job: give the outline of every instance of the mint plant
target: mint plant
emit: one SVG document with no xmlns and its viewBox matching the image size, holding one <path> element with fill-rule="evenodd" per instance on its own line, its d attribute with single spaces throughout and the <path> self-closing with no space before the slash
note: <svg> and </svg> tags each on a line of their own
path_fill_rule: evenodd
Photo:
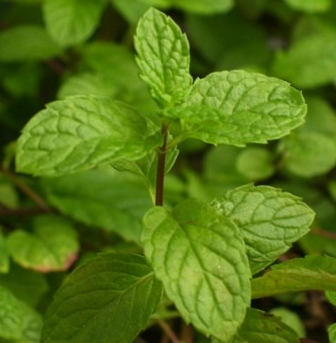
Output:
<svg viewBox="0 0 336 343">
<path fill-rule="evenodd" d="M 188 198 L 172 205 L 165 203 L 164 180 L 176 161 L 180 144 L 191 138 L 215 145 L 223 144 L 241 147 L 251 143 L 263 143 L 283 137 L 303 124 L 307 108 L 302 93 L 285 81 L 258 73 L 239 70 L 214 72 L 194 81 L 189 72 L 190 57 L 188 40 L 174 21 L 163 13 L 152 8 L 142 16 L 137 26 L 135 36 L 136 60 L 140 74 L 157 106 L 154 112 L 148 112 L 110 97 L 91 94 L 70 96 L 49 104 L 32 118 L 24 128 L 16 146 L 16 166 L 17 172 L 46 177 L 62 177 L 43 181 L 49 190 L 59 183 L 71 193 L 80 186 L 80 181 L 93 183 L 98 180 L 96 192 L 109 192 L 98 184 L 105 177 L 102 171 L 109 168 L 131 173 L 143 181 L 149 193 L 147 201 L 152 200 L 151 208 L 143 211 L 142 228 L 129 232 L 121 226 L 112 229 L 125 238 L 131 238 L 139 243 L 140 253 L 106 252 L 88 260 L 71 273 L 57 291 L 44 319 L 41 342 L 107 342 L 130 343 L 150 324 L 165 317 L 167 309 L 173 304 L 184 321 L 191 324 L 214 343 L 271 342 L 299 342 L 299 336 L 278 318 L 251 307 L 251 299 L 283 293 L 314 289 L 336 291 L 336 262 L 332 257 L 314 256 L 295 259 L 272 266 L 268 272 L 261 274 L 296 241 L 308 232 L 314 218 L 314 211 L 298 197 L 271 186 L 247 184 L 230 190 L 209 202 L 203 199 Z M 9 246 L 13 253 L 28 236 L 16 234 L 9 238 Z M 90 222 L 90 214 L 65 205 L 65 209 Z M 70 241 L 63 252 L 66 257 L 78 248 Z M 123 196 L 122 182 L 110 183 Z M 56 194 L 49 197 L 54 204 L 61 204 Z M 99 16 L 99 4 L 94 7 L 91 16 Z M 82 171 L 96 168 L 91 177 Z M 116 211 L 117 220 L 123 223 L 120 212 Z M 67 223 L 59 233 L 66 235 Z M 66 34 L 60 38 L 67 45 Z"/>
</svg>

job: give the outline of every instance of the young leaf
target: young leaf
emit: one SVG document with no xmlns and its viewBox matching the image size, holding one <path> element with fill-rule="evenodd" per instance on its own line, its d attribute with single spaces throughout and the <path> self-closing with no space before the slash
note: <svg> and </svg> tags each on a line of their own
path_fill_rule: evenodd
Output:
<svg viewBox="0 0 336 343">
<path fill-rule="evenodd" d="M 18 26 L 0 32 L 0 45 L 6 48 L 0 49 L 0 62 L 35 61 L 44 60 L 58 55 L 61 51 L 60 47 L 50 38 L 44 28 L 38 26 L 28 25 L 24 25 Z"/>
<path fill-rule="evenodd" d="M 12 342 L 39 343 L 40 333 L 42 325 L 42 318 L 36 311 L 26 304 L 18 299 L 8 290 L 4 287 L 0 286 L 0 340 L 4 339 Z"/>
<path fill-rule="evenodd" d="M 98 165 L 110 163 L 125 158 L 133 160 L 140 159 L 148 152 L 161 144 L 161 135 L 148 125 L 147 121 L 128 105 L 104 97 L 83 95 L 71 97 L 50 103 L 47 107 L 32 118 L 25 127 L 22 134 L 17 143 L 16 167 L 19 172 L 29 173 L 42 176 L 57 176 L 68 173 L 92 168 Z"/>
<path fill-rule="evenodd" d="M 7 237 L 7 246 L 10 254 L 17 263 L 25 267 L 42 272 L 65 270 L 73 263 L 77 256 L 79 246 L 76 233 L 71 225 L 63 218 L 52 216 L 43 216 L 35 218 L 34 225 L 34 234 L 21 230 L 15 230 Z"/>
<path fill-rule="evenodd" d="M 162 284 L 155 279 L 152 271 L 142 256 L 109 253 L 111 254 L 102 254 L 82 265 L 71 274 L 56 293 L 53 301 L 46 314 L 44 327 L 42 333 L 42 343 L 64 343 L 68 342 L 75 343 L 91 342 L 110 343 L 131 343 L 140 330 L 145 328 L 151 314 L 156 310 L 162 294 Z"/>
<path fill-rule="evenodd" d="M 232 337 L 244 319 L 246 308 L 249 304 L 250 291 L 249 284 L 250 273 L 246 256 L 244 244 L 234 224 L 205 203 L 195 200 L 186 200 L 175 207 L 172 214 L 162 207 L 153 208 L 144 216 L 144 226 L 142 239 L 144 244 L 145 253 L 152 265 L 156 275 L 163 283 L 168 296 L 174 303 L 186 321 L 191 323 L 206 335 L 210 335 L 219 339 L 228 340 Z"/>
<path fill-rule="evenodd" d="M 336 291 L 336 259 L 328 256 L 308 255 L 304 258 L 298 258 L 292 259 L 277 265 L 272 266 L 270 270 L 261 277 L 256 278 L 252 280 L 252 298 L 258 298 L 272 296 L 277 294 L 310 290 Z"/>
<path fill-rule="evenodd" d="M 245 319 L 243 323 L 238 332 L 230 343 L 244 343 L 248 342 L 269 343 L 299 343 L 299 338 L 295 332 L 288 326 L 282 322 L 280 318 L 262 311 L 251 308 L 248 308 Z M 214 339 L 212 343 L 222 343 L 220 342 L 216 341 Z"/>
<path fill-rule="evenodd" d="M 273 262 L 277 257 L 289 249 L 292 243 L 308 232 L 311 224 L 314 218 L 314 212 L 304 203 L 297 197 L 291 194 L 269 186 L 254 186 L 250 184 L 235 189 L 226 193 L 225 197 L 215 204 L 222 210 L 225 215 L 235 222 L 239 229 L 247 247 L 247 254 L 249 258 L 250 266 L 253 274 L 257 273 Z"/>
<path fill-rule="evenodd" d="M 93 1 L 89 0 L 47 0 L 43 2 L 43 9 L 44 17 L 48 31 L 53 38 L 62 46 L 66 46 L 80 43 L 87 39 L 94 31 L 98 25 L 101 14 L 105 6 L 105 2 L 102 0 L 97 0 Z"/>
<path fill-rule="evenodd" d="M 84 223 L 96 227 L 100 227 L 108 231 L 114 231 L 122 237 L 127 240 L 139 242 L 141 227 L 141 219 L 143 215 L 152 205 L 146 189 L 138 179 L 128 177 L 123 173 L 115 173 L 111 175 L 98 170 L 92 170 L 72 175 L 68 175 L 55 179 L 42 179 L 42 187 L 49 202 L 64 214 Z"/>
<path fill-rule="evenodd" d="M 190 56 L 189 51 L 189 44 L 186 37 L 175 22 L 164 14 L 157 10 L 150 8 L 145 14 L 138 23 L 135 39 L 135 45 L 138 55 L 136 60 L 141 72 L 140 76 L 149 86 L 152 97 L 163 107 L 175 104 L 183 98 L 191 87 L 192 79 L 189 73 Z"/>
<path fill-rule="evenodd" d="M 260 74 L 238 70 L 230 71 L 214 72 L 202 79 L 196 80 L 191 90 L 181 105 L 166 111 L 164 115 L 175 118 L 180 118 L 183 129 L 188 136 L 199 139 L 212 144 L 227 144 L 243 146 L 247 143 L 265 143 L 270 140 L 279 138 L 287 134 L 292 130 L 303 123 L 306 111 L 306 107 L 301 92 L 291 87 L 287 82 Z"/>
</svg>

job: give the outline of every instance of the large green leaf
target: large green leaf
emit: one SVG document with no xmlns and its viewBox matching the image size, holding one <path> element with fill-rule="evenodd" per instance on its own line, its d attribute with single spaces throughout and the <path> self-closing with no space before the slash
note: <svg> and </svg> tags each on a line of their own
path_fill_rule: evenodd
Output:
<svg viewBox="0 0 336 343">
<path fill-rule="evenodd" d="M 280 318 L 275 316 L 256 309 L 249 308 L 244 321 L 238 332 L 230 343 L 245 343 L 249 342 L 258 343 L 299 343 L 299 337 L 292 329 L 282 322 Z M 213 341 L 213 343 L 221 343 L 217 341 Z"/>
<path fill-rule="evenodd" d="M 70 275 L 56 293 L 54 299 L 45 316 L 45 323 L 42 333 L 42 343 L 90 343 L 94 342 L 105 343 L 131 343 L 140 330 L 144 329 L 151 314 L 156 310 L 162 294 L 162 284 L 154 278 L 154 273 L 141 256 L 121 254 L 102 254 L 81 266 Z"/>
<path fill-rule="evenodd" d="M 39 216 L 34 221 L 34 234 L 20 229 L 12 232 L 7 239 L 7 246 L 10 254 L 16 262 L 26 268 L 30 268 L 41 272 L 45 272 L 63 270 L 67 270 L 76 259 L 79 246 L 77 235 L 72 226 L 68 221 L 62 218 L 54 216 Z"/>
<path fill-rule="evenodd" d="M 104 172 L 97 170 L 93 170 L 69 175 L 54 179 L 42 179 L 42 186 L 46 197 L 51 205 L 55 207 L 63 213 L 88 225 L 105 229 L 107 231 L 114 231 L 127 240 L 139 241 L 141 229 L 141 219 L 146 211 L 150 208 L 152 204 L 149 196 L 143 184 L 137 179 L 128 177 L 127 173 L 117 173 L 110 175 Z"/>
<path fill-rule="evenodd" d="M 271 267 L 271 269 L 261 277 L 256 278 L 252 280 L 252 298 L 258 298 L 272 296 L 277 294 L 310 290 L 336 291 L 336 259 L 328 256 L 309 255 L 304 258 L 295 258 Z"/>
<path fill-rule="evenodd" d="M 17 144 L 16 166 L 18 171 L 42 176 L 57 176 L 68 173 L 92 168 L 100 164 L 106 164 L 125 158 L 133 160 L 142 158 L 146 153 L 161 144 L 161 134 L 153 132 L 153 128 L 149 127 L 148 122 L 129 106 L 117 101 L 114 101 L 104 97 L 83 95 L 71 97 L 50 103 L 47 107 L 32 118 L 24 128 Z"/>
<path fill-rule="evenodd" d="M 60 54 L 61 50 L 59 46 L 50 38 L 44 28 L 38 26 L 28 25 L 24 25 L 18 26 L 0 32 L 0 45 L 3 47 L 0 51 L 0 62 L 30 61 L 37 61 L 50 58 Z"/>
<path fill-rule="evenodd" d="M 291 194 L 269 186 L 255 186 L 248 184 L 237 188 L 228 192 L 225 197 L 214 203 L 223 213 L 236 223 L 240 230 L 245 242 L 252 272 L 254 274 L 263 269 L 270 264 L 280 255 L 287 251 L 292 243 L 308 232 L 311 224 L 314 218 L 314 212 L 299 198 Z"/>
<path fill-rule="evenodd" d="M 3 338 L 14 342 L 35 343 L 39 343 L 40 333 L 42 325 L 42 318 L 36 311 L 23 302 L 19 300 L 8 290 L 4 287 L 0 286 L 0 340 Z"/>
<path fill-rule="evenodd" d="M 217 144 L 227 144 L 243 146 L 247 143 L 264 143 L 270 140 L 279 138 L 287 134 L 292 130 L 303 123 L 306 111 L 306 107 L 301 92 L 291 87 L 287 82 L 255 73 L 235 70 L 233 71 L 214 72 L 202 79 L 196 80 L 190 92 L 184 100 L 183 104 L 165 112 L 166 116 L 180 118 L 185 135 L 203 140 L 208 143 Z"/>
<path fill-rule="evenodd" d="M 174 207 L 172 214 L 162 207 L 156 207 L 150 210 L 144 217 L 143 241 L 146 256 L 150 260 L 156 275 L 163 283 L 168 296 L 172 299 L 186 321 L 190 322 L 202 332 L 217 338 L 227 340 L 232 337 L 243 320 L 249 303 L 250 293 L 249 283 L 250 273 L 245 252 L 245 247 L 236 227 L 233 223 L 205 203 L 195 200 L 187 200 Z"/>
<path fill-rule="evenodd" d="M 288 80 L 301 88 L 311 88 L 330 83 L 335 80 L 336 74 L 336 65 L 334 62 L 336 58 L 336 32 L 322 32 L 312 35 L 307 35 L 293 43 L 287 51 L 279 52 L 274 61 L 273 68 L 277 76 Z"/>
<path fill-rule="evenodd" d="M 162 106 L 168 106 L 178 102 L 185 96 L 191 85 L 192 79 L 189 73 L 190 54 L 189 53 L 189 44 L 186 37 L 181 31 L 177 24 L 169 17 L 157 10 L 150 8 L 141 19 L 137 27 L 135 39 L 135 46 L 138 54 L 137 59 L 137 63 L 141 71 L 140 76 L 149 86 L 152 97 Z"/>
<path fill-rule="evenodd" d="M 51 36 L 60 44 L 64 46 L 80 43 L 87 39 L 94 32 L 100 21 L 100 16 L 105 6 L 104 0 L 45 0 L 43 3 L 43 12 L 47 28 Z"/>
</svg>

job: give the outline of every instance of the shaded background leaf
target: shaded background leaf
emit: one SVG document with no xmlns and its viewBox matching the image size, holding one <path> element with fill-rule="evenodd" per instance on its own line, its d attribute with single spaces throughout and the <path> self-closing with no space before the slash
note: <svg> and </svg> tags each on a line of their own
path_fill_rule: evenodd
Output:
<svg viewBox="0 0 336 343">
<path fill-rule="evenodd" d="M 162 284 L 154 278 L 154 273 L 146 263 L 143 257 L 135 255 L 117 254 L 111 254 L 102 254 L 84 264 L 74 271 L 58 291 L 46 315 L 42 335 L 41 343 L 56 342 L 81 343 L 98 341 L 102 343 L 128 343 L 134 339 L 140 330 L 144 329 L 151 314 L 155 311 L 162 296 Z"/>
</svg>

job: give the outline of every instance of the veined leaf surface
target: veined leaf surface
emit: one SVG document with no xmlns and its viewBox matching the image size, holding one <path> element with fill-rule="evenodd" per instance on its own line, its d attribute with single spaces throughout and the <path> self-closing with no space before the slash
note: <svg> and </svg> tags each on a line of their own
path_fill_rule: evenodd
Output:
<svg viewBox="0 0 336 343">
<path fill-rule="evenodd" d="M 55 297 L 46 314 L 44 327 L 42 333 L 42 343 L 90 343 L 94 342 L 107 343 L 131 343 L 140 330 L 145 328 L 150 316 L 156 309 L 162 295 L 162 284 L 154 278 L 153 271 L 146 263 L 143 257 L 135 255 L 109 253 L 100 255 L 81 266 L 70 275 L 56 293 Z"/>
<path fill-rule="evenodd" d="M 29 173 L 41 176 L 57 176 L 69 173 L 92 168 L 101 164 L 107 164 L 125 158 L 132 160 L 140 159 L 148 152 L 161 144 L 161 135 L 151 128 L 147 121 L 142 117 L 131 107 L 121 102 L 111 100 L 105 97 L 84 95 L 70 97 L 63 100 L 52 102 L 47 107 L 32 118 L 24 128 L 22 134 L 17 143 L 16 167 L 19 172 Z"/>
<path fill-rule="evenodd" d="M 287 82 L 260 74 L 238 70 L 230 71 L 214 72 L 202 79 L 197 79 L 181 106 L 166 110 L 166 116 L 180 119 L 185 134 L 212 144 L 227 144 L 243 146 L 247 143 L 265 143 L 269 140 L 277 139 L 287 134 L 292 130 L 303 123 L 306 112 L 306 106 L 301 92 L 291 87 Z"/>
<path fill-rule="evenodd" d="M 275 316 L 249 307 L 247 310 L 246 316 L 242 325 L 239 330 L 230 343 L 245 343 L 249 342 L 268 343 L 299 343 L 299 336 L 289 327 L 281 321 L 281 318 Z M 212 343 L 222 343 L 217 340 L 213 340 Z"/>
<path fill-rule="evenodd" d="M 168 296 L 174 301 L 176 306 L 186 321 L 191 323 L 206 335 L 210 335 L 219 339 L 228 340 L 232 337 L 244 319 L 246 308 L 249 304 L 250 293 L 249 284 L 250 272 L 245 252 L 245 247 L 236 226 L 229 220 L 205 203 L 195 200 L 188 200 L 177 205 L 171 213 L 162 207 L 156 207 L 150 210 L 144 217 L 144 229 L 142 238 L 146 256 L 152 264 L 155 274 L 163 283 Z"/>
<path fill-rule="evenodd" d="M 241 234 L 245 242 L 252 272 L 254 274 L 263 269 L 270 264 L 280 255 L 289 249 L 292 243 L 308 232 L 311 224 L 314 218 L 314 212 L 299 198 L 291 194 L 269 186 L 254 186 L 249 184 L 227 192 L 226 196 L 218 202 L 215 203 L 223 212 L 227 216 L 234 221 L 241 231 Z"/>
<path fill-rule="evenodd" d="M 178 102 L 184 97 L 191 86 L 192 80 L 189 71 L 190 57 L 189 48 L 189 44 L 186 37 L 175 22 L 171 18 L 157 10 L 150 8 L 141 19 L 138 24 L 135 39 L 135 46 L 138 54 L 137 59 L 137 63 L 141 71 L 140 76 L 149 86 L 152 97 L 162 106 L 170 105 Z"/>
<path fill-rule="evenodd" d="M 298 258 L 292 259 L 277 265 L 272 266 L 270 270 L 261 277 L 256 278 L 252 280 L 252 298 L 258 298 L 272 296 L 277 294 L 310 290 L 336 291 L 336 259 L 328 256 L 309 255 L 304 258 Z"/>
</svg>

